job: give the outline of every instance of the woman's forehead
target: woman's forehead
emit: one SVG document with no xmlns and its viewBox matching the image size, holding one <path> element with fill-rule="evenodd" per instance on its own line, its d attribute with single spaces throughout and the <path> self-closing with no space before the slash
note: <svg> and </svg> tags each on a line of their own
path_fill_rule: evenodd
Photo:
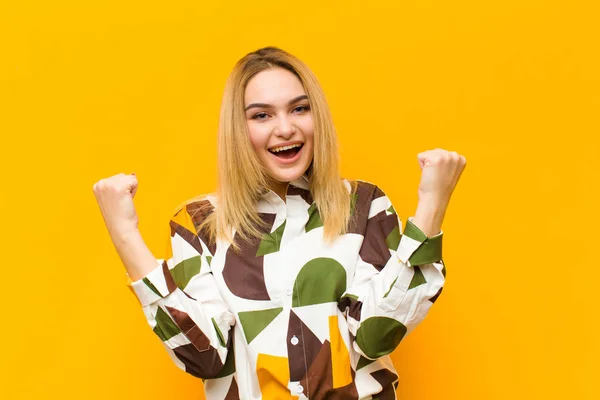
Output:
<svg viewBox="0 0 600 400">
<path fill-rule="evenodd" d="M 248 83 L 245 92 L 244 97 L 246 105 L 257 102 L 275 105 L 280 104 L 286 104 L 291 100 L 299 96 L 306 94 L 303 86 L 298 77 L 289 71 L 281 68 L 271 68 L 260 72 L 251 79 Z"/>
</svg>

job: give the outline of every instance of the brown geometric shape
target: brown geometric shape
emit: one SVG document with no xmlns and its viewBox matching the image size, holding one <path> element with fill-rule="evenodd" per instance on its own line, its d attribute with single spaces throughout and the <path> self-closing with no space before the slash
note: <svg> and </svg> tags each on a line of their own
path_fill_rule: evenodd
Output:
<svg viewBox="0 0 600 400">
<path fill-rule="evenodd" d="M 345 386 L 333 390 L 333 383 L 331 359 L 331 348 L 330 343 L 327 339 L 323 344 L 316 358 L 309 367 L 306 375 L 300 382 L 304 389 L 303 393 L 310 399 L 345 400 L 358 399 L 358 394 L 354 380 L 355 376 L 354 370 L 351 370 L 352 382 Z"/>
<path fill-rule="evenodd" d="M 311 365 L 321 349 L 322 344 L 316 336 L 302 321 L 292 310 L 290 314 L 287 337 L 288 361 L 291 381 L 299 381 L 306 375 L 306 366 Z M 298 343 L 294 346 L 291 341 L 294 336 L 298 339 Z"/>
<path fill-rule="evenodd" d="M 208 248 L 211 254 L 214 255 L 216 250 L 216 243 L 209 243 L 210 241 L 208 236 L 204 230 L 197 232 L 200 225 L 214 210 L 214 206 L 207 200 L 203 200 L 188 204 L 186 207 L 188 213 L 191 217 L 193 223 L 197 231 L 195 232 L 200 239 Z"/>
<path fill-rule="evenodd" d="M 217 350 L 211 347 L 209 350 L 201 352 L 191 343 L 184 345 L 172 349 L 177 357 L 185 366 L 185 371 L 196 377 L 206 379 L 215 378 L 219 373 L 223 367 L 223 363 L 221 361 Z"/>
<path fill-rule="evenodd" d="M 200 352 L 206 351 L 211 348 L 210 341 L 208 338 L 195 323 L 188 314 L 173 307 L 165 306 L 168 311 L 175 322 L 184 334 L 196 348 Z"/>
<path fill-rule="evenodd" d="M 373 194 L 372 200 L 374 200 L 378 198 L 386 196 L 385 195 L 385 194 L 379 187 L 375 186 L 375 188 Z"/>
<path fill-rule="evenodd" d="M 432 302 L 430 303 L 435 303 L 435 302 L 441 294 L 443 290 L 443 287 L 441 287 L 438 291 L 433 297 L 428 300 Z"/>
<path fill-rule="evenodd" d="M 186 228 L 172 220 L 170 221 L 171 233 L 172 238 L 176 232 L 180 236 L 196 250 L 200 254 L 204 253 L 198 237 L 196 234 L 190 231 Z M 186 212 L 182 210 L 181 212 Z"/>
<path fill-rule="evenodd" d="M 287 195 L 299 195 L 311 206 L 314 201 L 313 197 L 310 191 L 302 188 L 290 185 L 289 184 L 287 192 Z"/>
<path fill-rule="evenodd" d="M 163 275 L 167 285 L 167 289 L 169 293 L 169 294 L 176 290 L 177 289 L 177 285 L 171 273 L 170 272 L 167 262 L 167 260 L 163 260 L 162 267 L 162 269 Z"/>
<path fill-rule="evenodd" d="M 214 378 L 218 376 L 224 366 L 216 349 L 212 347 L 208 338 L 195 323 L 187 313 L 168 306 L 165 306 L 174 321 L 191 343 L 174 348 L 173 350 L 177 357 L 183 362 L 186 367 L 186 371 L 197 377 L 207 379 Z M 232 342 L 228 343 L 229 351 L 232 351 Z"/>
<path fill-rule="evenodd" d="M 235 377 L 232 377 L 232 381 L 228 391 L 224 399 L 225 400 L 238 400 L 240 399 L 238 386 Z"/>
<path fill-rule="evenodd" d="M 241 298 L 253 300 L 270 300 L 267 290 L 264 277 L 264 256 L 256 256 L 257 251 L 261 241 L 260 239 L 255 239 L 248 241 L 239 241 L 240 253 L 236 252 L 231 245 L 227 251 L 222 275 L 227 286 L 232 293 Z M 266 224 L 266 227 L 258 227 L 261 233 L 270 233 L 275 220 L 276 214 L 272 214 L 258 213 Z"/>
<path fill-rule="evenodd" d="M 362 306 L 363 303 L 361 301 L 354 299 L 350 297 L 342 297 L 338 303 L 338 308 L 343 314 L 348 307 L 348 311 L 347 315 L 351 317 L 357 321 L 360 321 Z"/>
<path fill-rule="evenodd" d="M 383 387 L 383 391 L 373 396 L 381 400 L 393 400 L 396 398 L 395 393 L 394 382 L 398 381 L 398 376 L 391 371 L 386 369 L 382 369 L 371 373 L 371 376 Z"/>
<path fill-rule="evenodd" d="M 354 213 L 348 226 L 348 233 L 355 233 L 363 235 L 365 231 L 371 203 L 377 187 L 375 185 L 365 182 L 357 181 L 356 192 L 355 191 L 356 200 L 354 208 Z"/>
<path fill-rule="evenodd" d="M 391 214 L 387 215 L 385 210 L 368 219 L 364 235 L 364 239 L 359 254 L 362 260 L 374 266 L 380 272 L 391 257 L 391 254 L 387 244 L 386 239 L 395 228 L 399 228 L 398 218 L 396 214 Z"/>
</svg>

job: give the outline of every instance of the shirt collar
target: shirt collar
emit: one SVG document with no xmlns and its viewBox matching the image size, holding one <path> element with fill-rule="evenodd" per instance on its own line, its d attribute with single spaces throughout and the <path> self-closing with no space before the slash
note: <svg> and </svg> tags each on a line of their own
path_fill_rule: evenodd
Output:
<svg viewBox="0 0 600 400">
<path fill-rule="evenodd" d="M 291 187 L 296 187 L 310 192 L 310 186 L 308 177 L 304 174 L 298 178 L 294 180 L 289 182 L 288 194 Z M 275 200 L 280 200 L 276 193 L 270 189 L 265 191 L 261 197 L 269 202 Z"/>
</svg>

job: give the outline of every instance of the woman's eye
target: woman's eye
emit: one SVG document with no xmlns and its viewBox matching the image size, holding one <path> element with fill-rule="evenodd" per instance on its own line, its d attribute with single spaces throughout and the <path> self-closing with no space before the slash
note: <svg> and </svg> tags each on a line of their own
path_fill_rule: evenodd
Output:
<svg viewBox="0 0 600 400">
<path fill-rule="evenodd" d="M 303 112 L 307 111 L 309 110 L 309 106 L 305 105 L 301 105 L 303 106 L 299 106 L 294 109 L 294 111 Z"/>
<path fill-rule="evenodd" d="M 255 114 L 252 118 L 253 119 L 261 120 L 266 118 L 267 114 L 263 112 Z"/>
</svg>

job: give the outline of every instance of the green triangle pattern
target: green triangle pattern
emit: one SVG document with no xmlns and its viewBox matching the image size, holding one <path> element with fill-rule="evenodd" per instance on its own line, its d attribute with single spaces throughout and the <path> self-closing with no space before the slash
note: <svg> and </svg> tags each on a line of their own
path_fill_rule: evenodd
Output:
<svg viewBox="0 0 600 400">
<path fill-rule="evenodd" d="M 387 291 L 383 297 L 386 298 L 388 296 L 392 289 L 398 278 L 397 276 L 390 286 L 389 290 Z"/>
<path fill-rule="evenodd" d="M 248 344 L 261 332 L 280 314 L 283 309 L 283 307 L 270 309 L 244 312 L 239 312 L 238 315 Z"/>
<path fill-rule="evenodd" d="M 398 226 L 395 226 L 394 228 L 386 238 L 386 242 L 388 249 L 390 249 L 396 251 L 398 248 L 400 242 L 401 236 L 400 231 Z"/>
<path fill-rule="evenodd" d="M 155 319 L 157 323 L 153 330 L 158 337 L 164 342 L 182 332 L 179 328 L 162 308 L 158 306 L 157 313 Z"/>
<path fill-rule="evenodd" d="M 275 231 L 271 233 L 267 233 L 263 234 L 259 247 L 257 251 L 256 256 L 261 256 L 279 251 L 283 234 L 285 229 L 286 221 L 284 221 Z"/>
<path fill-rule="evenodd" d="M 223 367 L 219 373 L 214 377 L 214 379 L 223 377 L 228 376 L 234 373 L 236 369 L 235 368 L 235 364 L 234 347 L 232 345 L 228 350 L 228 351 L 225 363 Z"/>
<path fill-rule="evenodd" d="M 142 279 L 143 283 L 145 283 L 147 287 L 160 297 L 162 298 L 163 297 L 155 286 L 151 283 L 149 279 L 145 277 L 145 278 Z"/>
<path fill-rule="evenodd" d="M 196 256 L 188 259 L 183 260 L 173 268 L 169 270 L 171 274 L 178 287 L 183 290 L 194 276 L 200 273 L 201 267 L 201 256 Z"/>
<path fill-rule="evenodd" d="M 419 267 L 415 266 L 412 268 L 414 269 L 414 273 L 413 278 L 412 278 L 408 288 L 409 290 L 419 286 L 423 284 L 428 283 L 427 282 L 422 272 Z"/>
<path fill-rule="evenodd" d="M 354 192 L 351 196 L 351 200 L 350 215 L 354 215 L 356 204 L 358 197 L 358 193 Z"/>
<path fill-rule="evenodd" d="M 374 362 L 376 360 L 371 360 L 362 356 L 360 356 L 356 369 L 357 371 L 362 368 Z"/>
<path fill-rule="evenodd" d="M 396 212 L 392 204 L 387 210 L 387 212 L 389 212 L 391 214 L 396 214 Z"/>
<path fill-rule="evenodd" d="M 308 212 L 309 217 L 308 221 L 305 226 L 305 231 L 308 232 L 316 228 L 321 227 L 323 226 L 323 222 L 322 222 L 318 208 L 315 202 L 309 207 Z"/>
<path fill-rule="evenodd" d="M 211 320 L 213 324 L 213 326 L 217 334 L 219 341 L 219 342 L 222 347 L 226 347 L 226 344 L 224 340 L 224 337 L 218 325 L 213 317 Z"/>
</svg>

